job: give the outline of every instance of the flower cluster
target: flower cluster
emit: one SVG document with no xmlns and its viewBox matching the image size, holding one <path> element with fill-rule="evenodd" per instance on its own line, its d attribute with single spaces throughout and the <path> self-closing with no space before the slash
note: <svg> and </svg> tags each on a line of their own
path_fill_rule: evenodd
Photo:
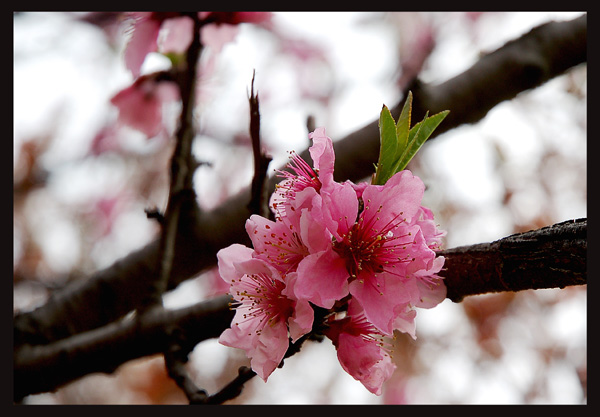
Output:
<svg viewBox="0 0 600 417">
<path fill-rule="evenodd" d="M 244 349 L 251 360 L 251 366 L 265 381 L 282 360 L 291 342 L 317 329 L 334 343 L 342 368 L 378 396 L 382 385 L 396 369 L 390 355 L 394 329 L 409 334 L 415 338 L 415 307 L 428 308 L 435 306 L 445 298 L 446 288 L 438 274 L 445 259 L 435 255 L 444 234 L 435 226 L 432 212 L 421 205 L 424 183 L 407 169 L 396 173 L 383 185 L 334 181 L 334 156 L 333 143 L 321 127 L 310 133 L 312 167 L 295 153 L 291 154 L 288 170 L 278 172 L 282 179 L 269 201 L 275 221 L 253 214 L 245 223 L 253 248 L 235 244 L 218 252 L 219 273 L 231 286 L 230 294 L 237 302 L 233 325 L 221 335 L 220 342 L 228 346 Z M 327 313 L 317 323 L 314 306 Z"/>
<path fill-rule="evenodd" d="M 179 12 L 129 12 L 124 14 L 130 36 L 124 52 L 124 59 L 126 67 L 134 77 L 134 83 L 116 94 L 110 101 L 119 109 L 118 125 L 131 127 L 143 133 L 149 138 L 156 136 L 165 130 L 163 123 L 163 105 L 180 99 L 180 93 L 173 77 L 162 73 L 142 74 L 142 66 L 149 53 L 156 52 L 178 59 L 182 58 L 192 42 L 194 25 L 191 17 Z M 211 51 L 211 60 L 228 43 L 234 40 L 238 33 L 240 24 L 251 23 L 268 27 L 272 13 L 266 12 L 197 12 L 198 17 L 203 22 L 201 30 L 201 40 L 204 47 Z M 212 63 L 203 68 L 204 77 L 211 71 Z"/>
</svg>

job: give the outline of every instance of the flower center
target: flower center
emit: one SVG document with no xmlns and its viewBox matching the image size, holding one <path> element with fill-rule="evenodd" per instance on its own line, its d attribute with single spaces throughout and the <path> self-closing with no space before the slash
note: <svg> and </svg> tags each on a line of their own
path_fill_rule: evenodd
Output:
<svg viewBox="0 0 600 417">
<path fill-rule="evenodd" d="M 348 228 L 348 232 L 342 236 L 342 241 L 334 241 L 334 250 L 346 260 L 346 266 L 351 278 L 355 279 L 364 271 L 371 276 L 384 271 L 392 273 L 397 263 L 409 262 L 413 259 L 404 253 L 408 246 L 413 243 L 412 233 L 397 234 L 397 230 L 406 220 L 401 212 L 385 224 L 380 217 L 383 208 L 381 204 L 373 214 L 371 210 L 370 200 L 367 200 L 355 223 Z"/>
<path fill-rule="evenodd" d="M 264 274 L 250 274 L 239 279 L 238 287 L 234 297 L 239 303 L 235 308 L 239 310 L 246 310 L 243 314 L 244 321 L 249 320 L 259 320 L 259 324 L 256 329 L 256 333 L 260 334 L 263 328 L 267 325 L 273 325 L 282 320 L 287 320 L 293 313 L 293 301 L 280 293 L 285 288 L 285 284 Z"/>
<path fill-rule="evenodd" d="M 302 259 L 310 253 L 298 234 L 293 230 L 293 226 L 288 223 L 289 232 L 278 230 L 277 233 L 271 231 L 271 226 L 265 225 L 265 231 L 254 230 L 254 234 L 262 233 L 265 247 L 260 253 L 267 258 L 267 260 L 281 272 L 286 273 L 291 270 L 295 269 Z M 287 224 L 282 218 L 281 221 L 285 224 Z"/>
<path fill-rule="evenodd" d="M 277 170 L 278 176 L 283 177 L 284 181 L 276 185 L 276 193 L 281 196 L 280 201 L 276 201 L 274 207 L 276 211 L 285 199 L 294 199 L 295 194 L 309 187 L 313 187 L 318 192 L 320 191 L 322 184 L 318 177 L 318 170 L 314 170 L 310 165 L 295 152 L 290 152 L 288 167 L 294 172 Z"/>
</svg>

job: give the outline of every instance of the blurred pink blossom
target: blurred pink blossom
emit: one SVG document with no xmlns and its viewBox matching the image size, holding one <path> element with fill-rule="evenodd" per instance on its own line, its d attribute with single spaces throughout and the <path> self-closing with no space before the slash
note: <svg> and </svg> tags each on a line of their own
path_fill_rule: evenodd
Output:
<svg viewBox="0 0 600 417">
<path fill-rule="evenodd" d="M 111 99 L 111 103 L 119 109 L 119 114 L 118 123 L 138 130 L 146 134 L 149 138 L 157 135 L 164 130 L 163 121 L 163 104 L 179 100 L 179 91 L 177 85 L 172 81 L 160 79 L 159 74 L 152 74 L 142 76 L 136 79 L 132 85 L 119 92 Z"/>
<path fill-rule="evenodd" d="M 131 37 L 125 49 L 125 64 L 135 77 L 140 76 L 140 70 L 148 53 L 152 52 L 169 53 L 184 53 L 192 41 L 193 22 L 191 18 L 176 12 L 131 12 L 127 14 L 130 23 Z M 206 21 L 201 30 L 201 42 L 215 53 L 220 52 L 223 46 L 234 39 L 238 32 L 238 25 L 242 23 L 252 23 L 268 27 L 270 23 L 271 13 L 267 12 L 199 12 L 198 16 Z"/>
</svg>

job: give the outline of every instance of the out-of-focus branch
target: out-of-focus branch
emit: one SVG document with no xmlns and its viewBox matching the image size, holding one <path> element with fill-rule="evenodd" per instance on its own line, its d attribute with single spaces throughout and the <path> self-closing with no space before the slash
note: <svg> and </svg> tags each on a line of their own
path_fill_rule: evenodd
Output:
<svg viewBox="0 0 600 417">
<path fill-rule="evenodd" d="M 250 112 L 250 127 L 249 127 L 252 144 L 254 164 L 254 174 L 251 185 L 251 199 L 247 207 L 251 213 L 258 214 L 264 217 L 268 217 L 269 208 L 268 207 L 268 196 L 265 186 L 265 180 L 267 177 L 267 171 L 272 158 L 266 155 L 261 148 L 260 131 L 260 117 L 258 93 L 254 94 L 254 87 L 255 73 L 253 73 L 249 100 Z"/>
<path fill-rule="evenodd" d="M 182 203 L 186 200 L 195 201 L 196 194 L 193 185 L 193 174 L 198 165 L 192 153 L 192 146 L 195 133 L 193 119 L 193 111 L 195 104 L 195 88 L 197 76 L 197 66 L 202 48 L 202 44 L 200 40 L 200 26 L 198 17 L 196 13 L 191 13 L 190 17 L 194 22 L 193 38 L 186 55 L 185 68 L 177 72 L 176 80 L 180 91 L 182 106 L 178 129 L 176 135 L 176 145 L 171 160 L 171 164 L 169 196 L 166 211 L 160 222 L 161 226 L 160 245 L 160 267 L 155 274 L 148 279 L 152 287 L 149 293 L 149 301 L 141 306 L 162 303 L 162 295 L 167 290 L 173 264 L 176 238 L 182 208 L 187 207 Z"/>
<path fill-rule="evenodd" d="M 176 145 L 171 161 L 171 179 L 167 209 L 161 225 L 160 245 L 161 249 L 161 263 L 160 274 L 154 284 L 154 288 L 150 293 L 153 304 L 162 306 L 162 296 L 167 289 L 173 266 L 176 236 L 179 228 L 179 220 L 184 198 L 195 200 L 196 195 L 193 185 L 193 174 L 198 165 L 192 153 L 192 145 L 195 134 L 193 112 L 196 103 L 195 97 L 198 63 L 203 47 L 200 37 L 200 31 L 201 23 L 197 13 L 193 12 L 187 15 L 193 22 L 193 37 L 186 54 L 185 66 L 177 78 L 182 103 L 182 107 L 179 124 L 176 136 Z M 185 365 L 188 360 L 188 355 L 195 345 L 189 345 L 173 323 L 165 323 L 165 333 L 170 335 L 168 345 L 163 353 L 168 374 L 183 391 L 191 401 L 195 401 L 197 397 L 202 397 L 204 392 L 196 386 L 188 375 Z"/>
<path fill-rule="evenodd" d="M 415 120 L 423 117 L 423 108 L 433 112 L 450 109 L 450 114 L 433 134 L 435 135 L 465 123 L 473 123 L 479 120 L 495 105 L 563 73 L 571 67 L 587 62 L 587 16 L 583 16 L 576 19 L 564 22 L 550 22 L 538 27 L 480 59 L 475 65 L 463 73 L 439 85 L 414 84 L 409 87 L 413 93 L 413 112 Z M 55 294 L 46 304 L 36 310 L 15 316 L 15 346 L 25 343 L 46 343 L 103 325 L 122 316 L 139 305 L 144 295 L 144 280 L 148 274 L 156 270 L 159 251 L 159 242 L 155 241 L 123 258 L 111 266 Z M 191 226 L 178 228 L 174 259 L 169 284 L 170 288 L 216 264 L 216 251 L 233 243 L 250 244 L 243 225 L 250 214 L 247 204 L 251 197 L 251 191 L 248 187 L 216 209 L 201 213 L 196 210 L 182 210 L 188 218 L 179 222 Z M 369 176 L 379 151 L 379 133 L 376 120 L 334 143 L 336 155 L 335 175 L 337 180 L 351 179 L 356 181 Z M 278 179 L 273 176 L 267 179 L 267 191 L 272 192 Z M 396 117 L 403 103 L 399 103 L 394 109 Z M 300 155 L 308 160 L 309 155 L 307 150 Z"/>
<path fill-rule="evenodd" d="M 119 366 L 127 361 L 145 356 L 165 352 L 172 340 L 172 333 L 164 331 L 168 326 L 175 329 L 181 336 L 187 346 L 194 346 L 204 340 L 217 337 L 230 325 L 234 313 L 228 306 L 232 300 L 228 295 L 177 310 L 167 310 L 159 306 L 147 310 L 139 317 L 125 319 L 45 345 L 23 345 L 14 351 L 14 397 L 17 402 L 26 395 L 54 390 L 59 387 L 82 376 L 96 372 L 111 373 Z"/>
<path fill-rule="evenodd" d="M 587 219 L 579 219 L 563 222 L 536 230 L 509 236 L 493 242 L 460 247 L 437 252 L 446 258 L 443 271 L 439 274 L 444 277 L 447 288 L 447 298 L 459 303 L 465 296 L 492 292 L 511 291 L 546 288 L 562 288 L 573 285 L 583 285 L 587 283 Z"/>
</svg>

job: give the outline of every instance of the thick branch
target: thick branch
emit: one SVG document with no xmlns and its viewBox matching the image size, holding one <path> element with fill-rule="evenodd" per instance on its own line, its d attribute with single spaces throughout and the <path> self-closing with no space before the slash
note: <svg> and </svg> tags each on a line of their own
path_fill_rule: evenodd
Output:
<svg viewBox="0 0 600 417">
<path fill-rule="evenodd" d="M 438 252 L 446 258 L 443 271 L 439 274 L 444 277 L 448 291 L 446 297 L 458 303 L 466 296 L 491 292 L 512 291 L 546 288 L 563 288 L 570 285 L 584 285 L 587 281 L 587 219 L 578 219 L 564 222 L 533 231 L 512 235 L 493 242 L 459 247 Z"/>
<path fill-rule="evenodd" d="M 587 20 L 586 15 L 567 22 L 550 22 L 535 29 L 484 57 L 467 71 L 437 86 L 418 84 L 409 87 L 413 92 L 414 119 L 419 120 L 418 109 L 427 109 L 433 112 L 450 109 L 451 113 L 433 135 L 466 123 L 473 123 L 480 119 L 495 105 L 563 73 L 570 68 L 586 62 Z M 25 342 L 42 343 L 97 327 L 116 319 L 139 305 L 144 293 L 143 284 L 145 277 L 157 268 L 158 245 L 156 241 L 122 259 L 110 267 L 95 274 L 86 281 L 82 281 L 53 296 L 48 303 L 36 310 L 15 316 L 15 346 Z M 250 213 L 247 207 L 251 194 L 249 187 L 210 213 L 200 213 L 191 209 L 188 215 L 193 218 L 180 221 L 169 288 L 216 264 L 216 251 L 235 242 L 249 244 L 243 225 Z M 377 160 L 379 148 L 379 133 L 376 120 L 335 143 L 336 159 L 335 173 L 338 180 L 350 179 L 357 181 L 372 174 L 372 164 Z M 268 181 L 268 190 L 273 191 L 277 178 L 271 177 Z M 182 224 L 195 224 L 197 227 L 181 227 Z M 306 151 L 301 154 L 308 160 L 310 154 Z M 396 116 L 402 104 L 395 107 Z"/>
<path fill-rule="evenodd" d="M 185 336 L 182 343 L 192 347 L 206 339 L 218 337 L 223 330 L 229 326 L 233 317 L 233 311 L 229 309 L 230 296 L 224 296 L 205 302 L 199 303 L 193 306 L 176 310 L 166 310 L 158 306 L 147 311 L 137 319 L 126 319 L 46 345 L 25 345 L 17 349 L 14 354 L 14 396 L 16 401 L 32 393 L 51 391 L 75 379 L 94 372 L 112 373 L 120 365 L 130 360 L 165 351 L 171 342 L 171 335 L 165 331 L 167 325 L 175 327 L 178 333 Z"/>
</svg>

